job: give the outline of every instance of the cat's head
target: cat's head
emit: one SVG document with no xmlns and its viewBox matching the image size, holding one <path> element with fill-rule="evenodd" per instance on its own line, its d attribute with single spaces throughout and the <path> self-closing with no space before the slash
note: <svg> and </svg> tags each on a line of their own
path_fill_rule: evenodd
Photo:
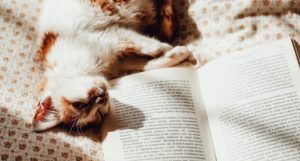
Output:
<svg viewBox="0 0 300 161">
<path fill-rule="evenodd" d="M 72 127 L 82 127 L 89 124 L 98 123 L 103 119 L 103 116 L 109 112 L 109 106 L 108 85 L 106 80 L 104 77 L 96 76 L 85 76 L 71 77 L 62 76 L 58 77 L 47 77 L 43 82 L 43 94 L 41 98 L 37 104 L 37 110 L 34 116 L 33 121 L 33 131 L 42 131 L 48 129 L 57 125 L 61 123 L 70 125 Z"/>
</svg>

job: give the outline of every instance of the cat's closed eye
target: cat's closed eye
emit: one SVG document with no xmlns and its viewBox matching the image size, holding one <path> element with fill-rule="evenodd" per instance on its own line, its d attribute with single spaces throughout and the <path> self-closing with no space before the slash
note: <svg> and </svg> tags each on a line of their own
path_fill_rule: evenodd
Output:
<svg viewBox="0 0 300 161">
<path fill-rule="evenodd" d="M 88 104 L 87 103 L 79 102 L 80 101 L 72 103 L 72 106 L 76 108 L 77 109 L 82 109 L 88 106 Z"/>
</svg>

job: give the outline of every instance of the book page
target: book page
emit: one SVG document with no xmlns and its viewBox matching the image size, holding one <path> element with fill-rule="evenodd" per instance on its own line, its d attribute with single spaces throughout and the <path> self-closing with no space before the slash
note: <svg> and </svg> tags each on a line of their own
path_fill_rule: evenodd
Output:
<svg viewBox="0 0 300 161">
<path fill-rule="evenodd" d="M 210 63 L 198 71 L 200 84 L 205 102 L 206 109 L 216 154 L 217 160 L 221 161 L 244 160 L 277 161 L 300 160 L 300 76 L 299 65 L 292 45 L 291 40 L 282 40 L 243 51 L 224 57 Z"/>
<path fill-rule="evenodd" d="M 105 161 L 180 161 L 187 160 L 192 161 L 213 160 L 214 155 L 211 144 L 207 126 L 207 119 L 202 116 L 199 105 L 201 100 L 200 90 L 197 84 L 197 78 L 195 70 L 180 68 L 172 68 L 168 69 L 161 69 L 128 76 L 117 80 L 110 91 L 113 110 L 104 124 L 108 126 L 101 130 L 108 131 L 103 138 L 103 148 Z"/>
</svg>

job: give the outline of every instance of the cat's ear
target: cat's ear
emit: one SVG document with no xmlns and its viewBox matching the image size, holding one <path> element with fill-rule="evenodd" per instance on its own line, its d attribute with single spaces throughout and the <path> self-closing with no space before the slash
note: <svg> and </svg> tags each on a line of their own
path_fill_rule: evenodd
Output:
<svg viewBox="0 0 300 161">
<path fill-rule="evenodd" d="M 33 131 L 41 131 L 46 130 L 57 125 L 61 122 L 58 115 L 58 112 L 54 107 L 50 96 L 47 96 L 38 102 L 37 106 L 37 110 L 34 116 L 32 123 L 33 127 Z"/>
</svg>

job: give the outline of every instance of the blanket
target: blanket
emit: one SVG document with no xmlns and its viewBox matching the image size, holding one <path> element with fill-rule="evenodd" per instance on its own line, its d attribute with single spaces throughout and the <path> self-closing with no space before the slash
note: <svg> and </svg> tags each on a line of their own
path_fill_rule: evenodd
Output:
<svg viewBox="0 0 300 161">
<path fill-rule="evenodd" d="M 79 129 L 70 132 L 58 127 L 47 132 L 39 133 L 35 133 L 31 131 L 31 121 L 34 115 L 36 102 L 38 101 L 38 95 L 36 87 L 42 75 L 41 63 L 38 60 L 37 52 L 38 46 L 36 42 L 37 23 L 43 0 L 1 0 L 0 3 L 0 160 L 52 160 L 88 160 L 97 161 L 103 159 L 101 144 L 96 134 L 87 132 L 83 132 Z M 179 45 L 186 45 L 198 59 L 201 65 L 222 55 L 227 54 L 266 42 L 289 37 L 294 39 L 300 41 L 300 0 L 176 0 L 175 5 L 178 22 L 178 30 L 174 44 Z"/>
</svg>

